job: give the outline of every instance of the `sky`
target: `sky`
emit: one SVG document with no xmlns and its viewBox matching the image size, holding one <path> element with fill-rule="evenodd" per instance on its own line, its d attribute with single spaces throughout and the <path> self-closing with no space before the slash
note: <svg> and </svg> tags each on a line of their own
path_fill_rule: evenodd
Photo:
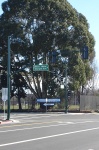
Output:
<svg viewBox="0 0 99 150">
<path fill-rule="evenodd" d="M 99 49 L 98 51 L 99 47 L 99 30 L 98 32 L 99 28 L 98 30 L 99 26 L 99 0 L 68 0 L 68 1 L 78 12 L 83 14 L 86 18 L 88 22 L 90 27 L 89 30 L 92 34 L 94 36 L 96 44 L 95 42 L 95 50 L 96 54 L 95 59 L 95 63 L 97 67 L 99 73 Z"/>
<path fill-rule="evenodd" d="M 96 44 L 95 42 L 95 51 L 96 53 L 95 60 L 98 71 L 99 69 L 99 49 L 98 51 L 99 43 L 99 32 L 98 30 L 99 26 L 98 28 L 99 24 L 99 14 L 98 16 L 99 12 L 99 0 L 68 0 L 68 1 L 78 12 L 83 14 L 86 18 L 88 22 L 90 27 L 89 30 L 92 34 L 94 36 Z M 0 0 L 0 14 L 2 13 L 1 4 L 6 0 Z"/>
</svg>

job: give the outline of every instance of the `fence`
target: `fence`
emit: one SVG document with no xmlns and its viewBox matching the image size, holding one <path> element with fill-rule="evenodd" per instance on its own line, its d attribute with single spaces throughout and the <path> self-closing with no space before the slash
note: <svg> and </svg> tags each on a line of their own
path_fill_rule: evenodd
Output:
<svg viewBox="0 0 99 150">
<path fill-rule="evenodd" d="M 37 103 L 36 98 L 35 100 L 33 94 L 26 94 L 28 95 L 24 98 L 21 98 L 21 106 L 23 111 L 27 111 L 25 110 L 31 111 L 35 110 L 37 111 L 39 110 L 40 112 L 40 105 L 41 104 Z M 49 111 L 53 110 L 52 111 L 56 110 L 63 111 L 65 110 L 65 99 L 66 101 L 65 97 L 59 99 L 61 99 L 61 102 L 59 103 L 57 103 L 53 106 L 48 106 L 48 111 Z M 73 94 L 72 93 L 70 97 L 68 97 L 68 103 L 69 107 L 67 108 L 71 108 L 71 106 L 73 106 L 72 109 L 76 109 L 76 104 L 78 107 L 79 103 L 77 97 Z M 16 98 L 15 96 L 11 98 L 10 103 L 10 107 L 11 111 L 14 110 L 19 110 L 19 107 L 18 98 Z M 0 98 L 0 111 L 3 111 L 3 102 Z M 6 111 L 7 109 L 7 100 L 6 102 Z"/>
<path fill-rule="evenodd" d="M 80 95 L 80 111 L 98 111 L 99 109 L 99 96 L 96 96 L 92 95 L 94 96 L 88 95 Z"/>
<path fill-rule="evenodd" d="M 25 110 L 29 110 L 33 109 L 34 105 L 35 107 L 35 102 L 34 98 L 32 94 L 27 95 L 25 98 L 21 98 L 20 100 L 22 109 Z M 11 98 L 10 101 L 10 109 L 13 110 L 18 110 L 19 108 L 18 98 L 16 98 L 15 96 Z M 3 102 L 1 98 L 0 99 L 0 109 L 2 112 L 3 108 Z M 6 105 L 5 109 L 7 109 L 7 105 L 8 101 L 6 101 L 5 104 Z"/>
</svg>

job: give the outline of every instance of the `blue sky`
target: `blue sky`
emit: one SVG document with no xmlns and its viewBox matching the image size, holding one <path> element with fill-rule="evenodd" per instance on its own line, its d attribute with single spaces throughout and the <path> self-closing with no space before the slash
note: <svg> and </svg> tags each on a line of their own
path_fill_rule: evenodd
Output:
<svg viewBox="0 0 99 150">
<path fill-rule="evenodd" d="M 94 37 L 96 42 L 95 47 L 96 57 L 95 57 L 97 68 L 98 66 L 98 71 L 99 69 L 99 49 L 98 51 L 99 47 L 99 30 L 98 32 L 99 28 L 99 0 L 68 0 L 68 1 L 78 12 L 83 14 L 86 18 L 88 22 L 90 27 L 89 31 L 93 34 Z"/>
<path fill-rule="evenodd" d="M 96 42 L 95 47 L 96 57 L 96 61 L 98 69 L 99 69 L 99 49 L 98 51 L 99 43 L 99 26 L 98 28 L 99 24 L 99 14 L 98 16 L 99 12 L 99 0 L 68 0 L 68 1 L 78 12 L 83 14 L 86 18 L 87 19 L 90 26 L 90 29 L 89 29 L 91 33 L 92 33 L 94 37 Z M 4 0 L 0 0 L 0 14 L 2 13 L 1 6 L 2 2 L 6 1 Z"/>
</svg>

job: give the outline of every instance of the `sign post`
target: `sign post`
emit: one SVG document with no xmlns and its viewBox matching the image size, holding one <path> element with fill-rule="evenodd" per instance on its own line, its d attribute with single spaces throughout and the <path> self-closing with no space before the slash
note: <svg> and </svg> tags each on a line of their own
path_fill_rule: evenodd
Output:
<svg viewBox="0 0 99 150">
<path fill-rule="evenodd" d="M 4 103 L 4 121 L 5 119 L 5 102 L 8 98 L 8 88 L 2 88 L 2 99 Z"/>
<path fill-rule="evenodd" d="M 46 113 L 47 111 L 47 97 L 46 99 Z"/>
</svg>

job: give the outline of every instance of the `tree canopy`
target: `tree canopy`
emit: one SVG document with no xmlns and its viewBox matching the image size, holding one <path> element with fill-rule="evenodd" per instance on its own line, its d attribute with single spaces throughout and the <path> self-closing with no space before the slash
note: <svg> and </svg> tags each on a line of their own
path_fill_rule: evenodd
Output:
<svg viewBox="0 0 99 150">
<path fill-rule="evenodd" d="M 1 65 L 7 70 L 7 44 L 8 36 L 10 36 L 11 44 L 11 75 L 19 70 L 22 70 L 22 74 L 27 83 L 28 87 L 35 96 L 37 98 L 45 97 L 50 96 L 57 96 L 57 90 L 60 84 L 60 77 L 64 75 L 64 58 L 57 58 L 54 63 L 50 60 L 54 59 L 49 57 L 50 52 L 61 50 L 67 51 L 68 50 L 72 53 L 67 55 L 69 59 L 68 66 L 68 77 L 70 82 L 68 84 L 72 90 L 78 90 L 81 86 L 86 84 L 86 81 L 92 77 L 92 69 L 91 65 L 95 56 L 94 46 L 95 42 L 93 35 L 89 32 L 89 25 L 87 20 L 85 16 L 72 7 L 70 3 L 66 0 L 20 0 L 9 0 L 2 3 L 2 7 L 3 13 L 0 17 L 0 49 Z M 33 65 L 42 63 L 43 64 L 49 64 L 49 72 L 35 72 L 33 69 Z M 81 51 L 84 45 L 88 45 L 88 49 L 89 59 L 87 60 L 83 60 L 81 55 L 82 55 Z M 53 74 L 54 70 L 56 73 L 56 75 Z M 27 68 L 23 70 L 22 68 Z M 78 50 L 78 53 L 75 51 Z"/>
</svg>

